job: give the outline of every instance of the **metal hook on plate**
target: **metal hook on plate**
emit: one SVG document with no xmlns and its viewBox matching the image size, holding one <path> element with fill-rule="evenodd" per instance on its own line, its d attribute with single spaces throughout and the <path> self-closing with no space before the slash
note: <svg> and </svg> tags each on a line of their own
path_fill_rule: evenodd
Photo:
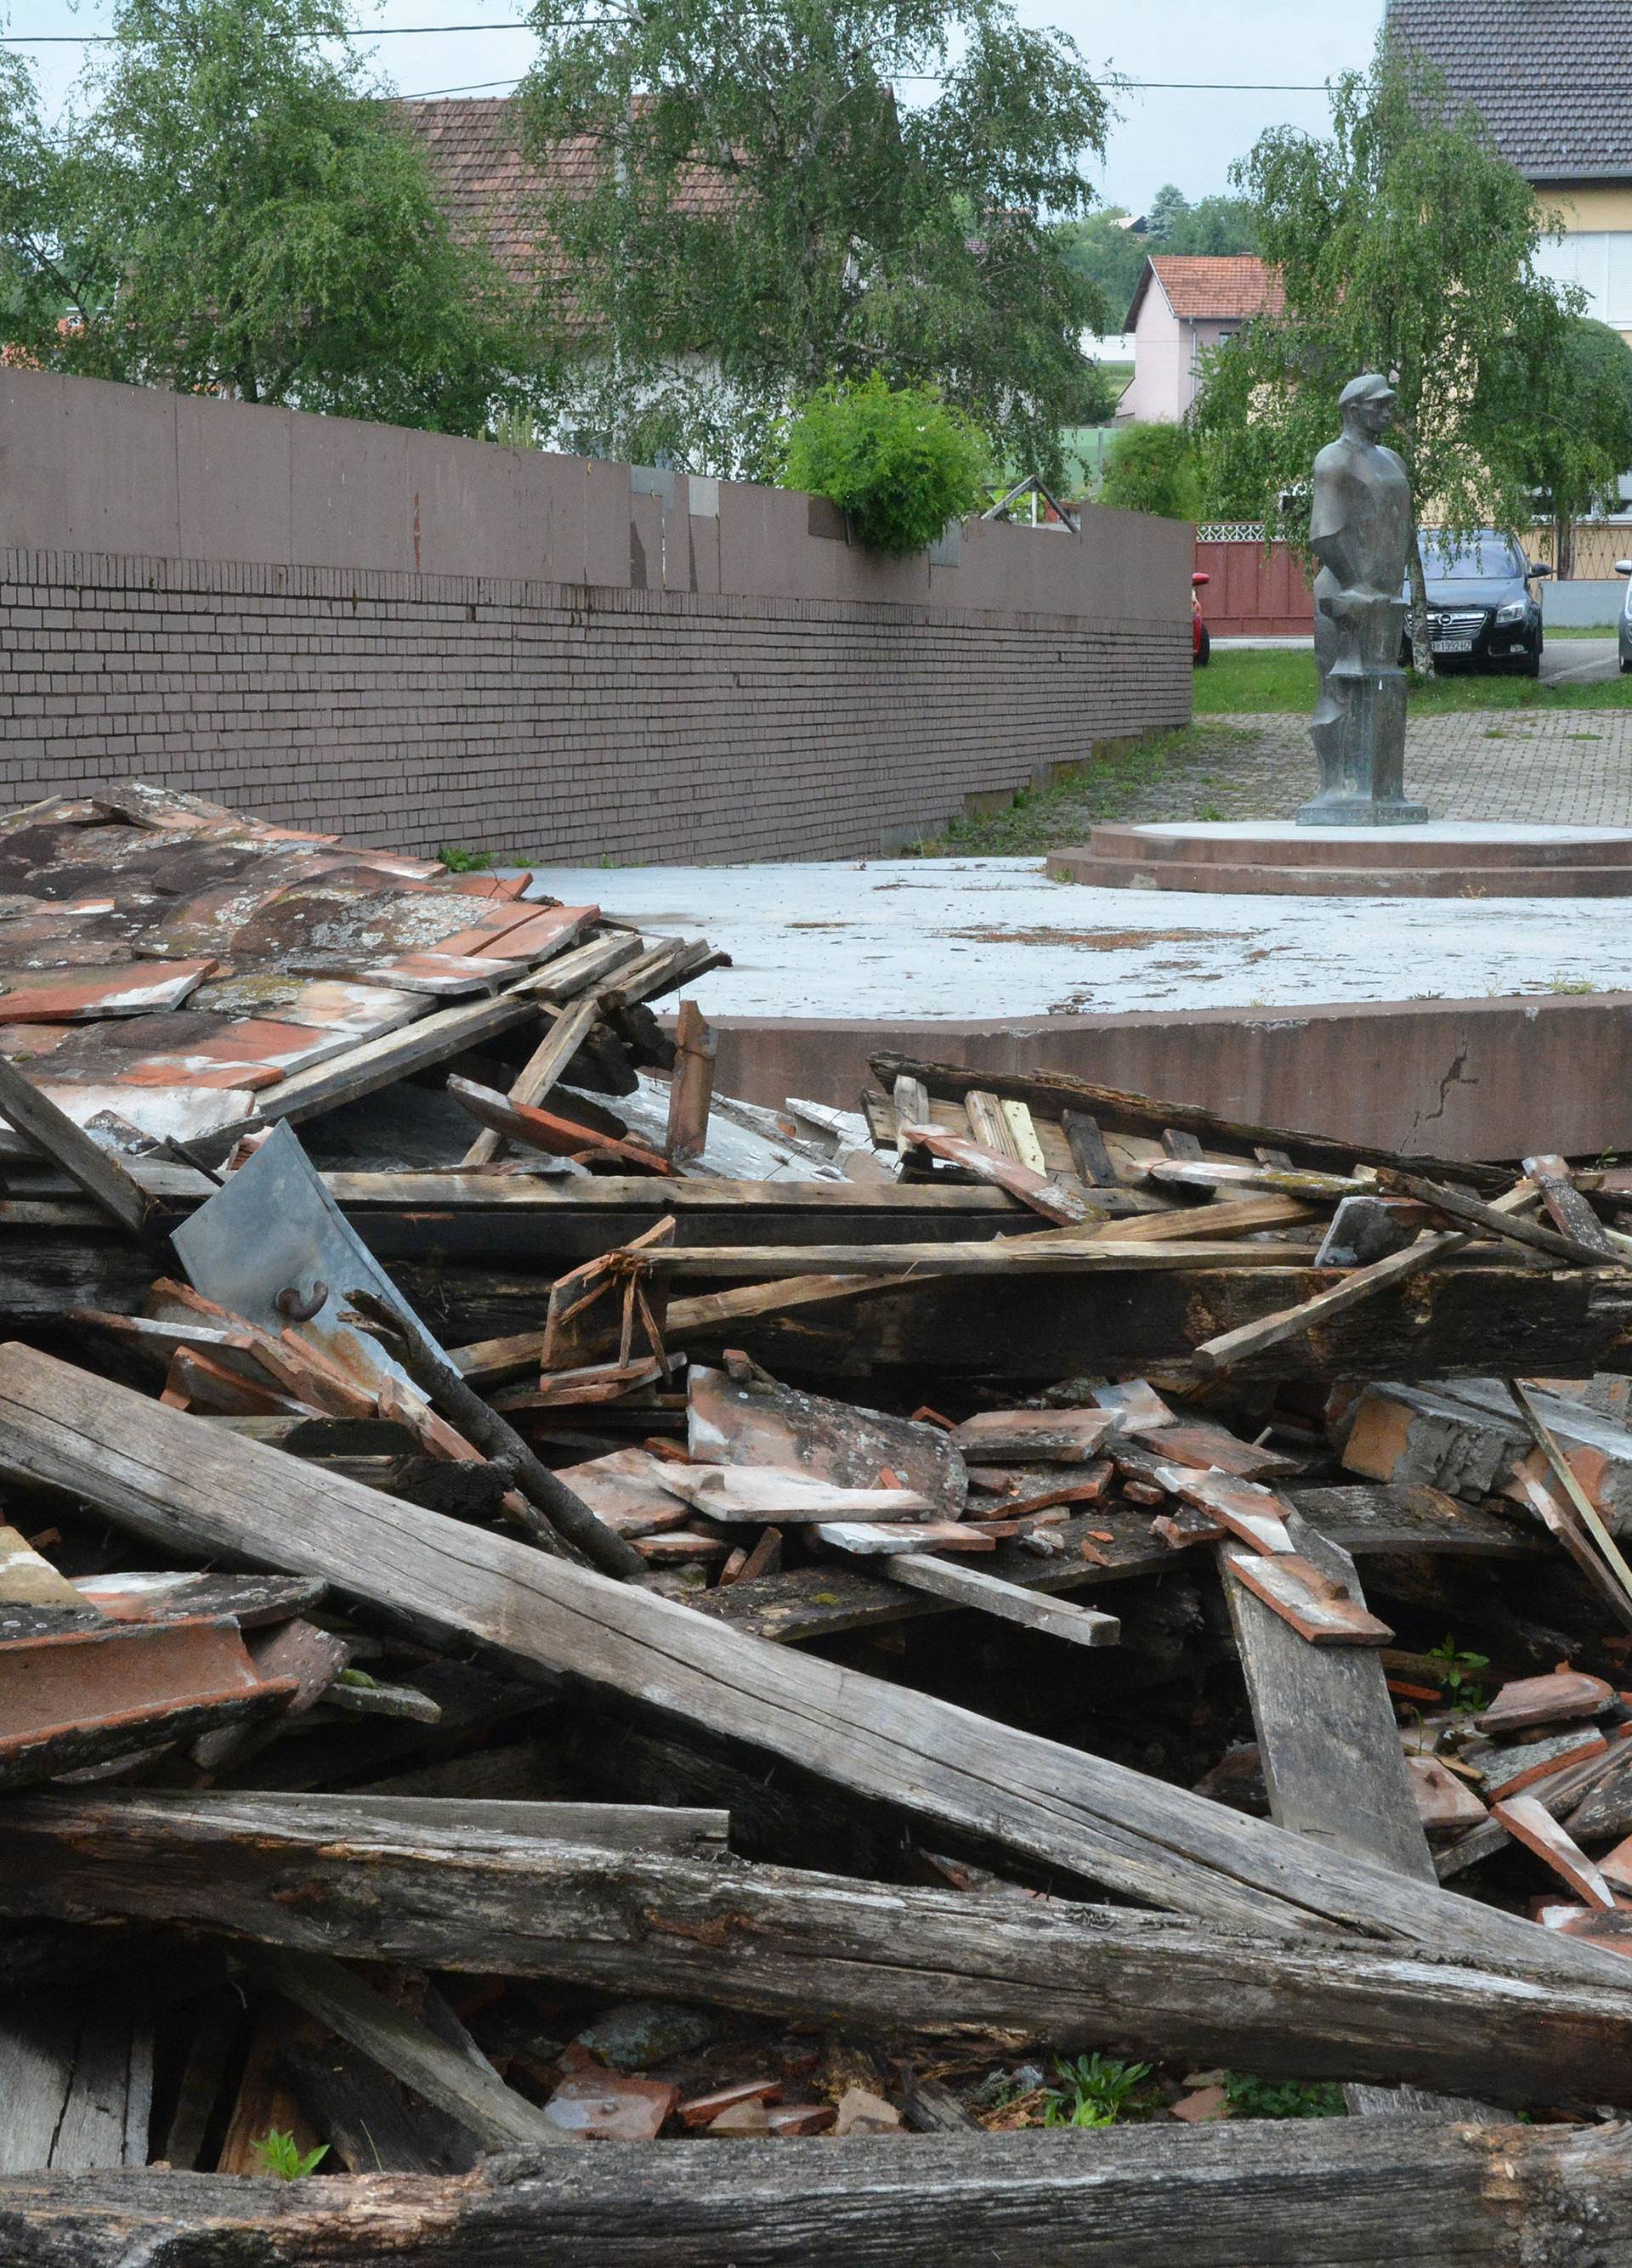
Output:
<svg viewBox="0 0 1632 2268">
<path fill-rule="evenodd" d="M 313 1320 L 329 1298 L 329 1285 L 320 1279 L 314 1279 L 310 1293 L 303 1294 L 293 1285 L 284 1287 L 275 1296 L 274 1304 L 278 1313 L 291 1322 L 297 1323 Z"/>
</svg>

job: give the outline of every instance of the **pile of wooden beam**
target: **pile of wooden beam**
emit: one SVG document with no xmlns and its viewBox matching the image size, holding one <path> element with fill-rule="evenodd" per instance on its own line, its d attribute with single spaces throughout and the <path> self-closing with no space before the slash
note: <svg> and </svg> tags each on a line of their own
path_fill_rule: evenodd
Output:
<svg viewBox="0 0 1632 2268">
<path fill-rule="evenodd" d="M 0 1033 L 0 2258 L 84 2263 L 595 2262 L 1614 2260 L 1632 2178 L 1621 2113 L 1632 2104 L 1632 1285 L 1628 1167 L 1397 1158 L 1055 1078 L 1004 1079 L 886 1057 L 860 1110 L 758 1110 L 713 1094 L 711 1036 L 690 1000 L 666 1032 L 642 1005 L 702 964 L 580 909 L 574 943 L 308 1065 L 237 1087 L 266 1004 L 305 1013 L 304 939 L 333 983 L 374 989 L 442 960 L 495 959 L 413 909 L 453 882 L 139 793 L 0 829 L 20 929 L 0 955 L 24 1011 Z M 114 1048 L 132 1094 L 187 1042 L 191 1095 L 247 1094 L 248 1114 L 191 1104 L 185 1132 L 70 1092 L 95 1033 L 182 1012 L 109 1003 L 110 969 L 212 956 L 203 1027 Z M 69 1015 L 79 921 L 107 960 L 94 1017 Z M 323 1071 L 324 1097 L 280 1110 L 283 1088 Z M 30 1053 L 48 998 L 67 1033 Z"/>
</svg>

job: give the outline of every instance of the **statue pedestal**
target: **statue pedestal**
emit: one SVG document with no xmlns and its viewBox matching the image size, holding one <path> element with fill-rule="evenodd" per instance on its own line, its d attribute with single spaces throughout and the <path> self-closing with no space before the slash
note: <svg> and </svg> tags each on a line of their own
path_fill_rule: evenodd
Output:
<svg viewBox="0 0 1632 2268">
<path fill-rule="evenodd" d="M 1320 792 L 1296 814 L 1298 825 L 1319 827 L 1389 827 L 1422 824 L 1430 817 L 1427 806 L 1405 799 L 1402 778 L 1407 679 L 1397 663 L 1338 662 L 1324 678 L 1321 699 L 1310 729 L 1318 763 Z"/>
</svg>

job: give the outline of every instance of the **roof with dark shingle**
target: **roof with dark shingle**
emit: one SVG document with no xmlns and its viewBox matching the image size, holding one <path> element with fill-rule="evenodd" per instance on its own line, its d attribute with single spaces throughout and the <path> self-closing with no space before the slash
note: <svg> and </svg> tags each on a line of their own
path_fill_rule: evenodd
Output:
<svg viewBox="0 0 1632 2268">
<path fill-rule="evenodd" d="M 1388 0 L 1386 32 L 1442 71 L 1454 107 L 1471 106 L 1480 113 L 1500 154 L 1535 183 L 1632 178 L 1632 9 L 1628 0 Z"/>
<path fill-rule="evenodd" d="M 1147 259 L 1124 328 L 1132 331 L 1154 274 L 1176 316 L 1183 320 L 1244 320 L 1259 314 L 1281 313 L 1285 302 L 1280 277 L 1256 255 L 1186 255 L 1155 254 Z"/>
</svg>

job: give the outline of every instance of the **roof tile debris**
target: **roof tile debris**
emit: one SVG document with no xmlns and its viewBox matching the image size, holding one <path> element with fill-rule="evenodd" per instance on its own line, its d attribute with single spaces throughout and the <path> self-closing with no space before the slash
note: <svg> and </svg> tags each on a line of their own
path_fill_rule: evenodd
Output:
<svg viewBox="0 0 1632 2268">
<path fill-rule="evenodd" d="M 1257 2258 L 1307 2259 L 1314 2217 L 1377 2192 L 1464 2258 L 1498 2158 L 1516 2225 L 1625 2221 L 1632 2184 L 1610 2110 L 1632 2107 L 1632 1698 L 1627 1692 L 1632 1440 L 1627 1327 L 1627 1167 L 1411 1159 L 1045 1073 L 1007 1074 L 877 1053 L 861 1113 L 715 1094 L 713 1038 L 689 1001 L 670 1041 L 646 1009 L 717 956 L 486 876 L 297 834 L 139 784 L 0 821 L 0 984 L 51 982 L 77 1014 L 0 1033 L 0 2067 L 17 2073 L 0 2130 L 0 2214 L 41 2268 L 137 2258 L 594 2259 L 690 2257 L 728 2222 L 734 2257 L 852 2259 L 860 2221 L 909 2268 L 964 2257 L 974 2194 L 1008 2263 L 1082 2255 L 1084 2182 L 1120 2177 L 1209 2260 L 1237 2259 L 1249 2184 Z M 174 1066 L 185 1096 L 252 1071 L 272 1129 L 168 1158 L 52 1110 L 82 1080 L 130 1114 Z M 1289 2161 L 1260 2081 L 1287 2074 L 1451 2092 L 1447 2118 L 1312 2118 Z M 1032 2132 L 1122 2106 L 1121 2136 Z M 454 1005 L 390 980 L 440 959 Z M 1141 2061 L 1056 2060 L 1089 2038 Z"/>
</svg>

